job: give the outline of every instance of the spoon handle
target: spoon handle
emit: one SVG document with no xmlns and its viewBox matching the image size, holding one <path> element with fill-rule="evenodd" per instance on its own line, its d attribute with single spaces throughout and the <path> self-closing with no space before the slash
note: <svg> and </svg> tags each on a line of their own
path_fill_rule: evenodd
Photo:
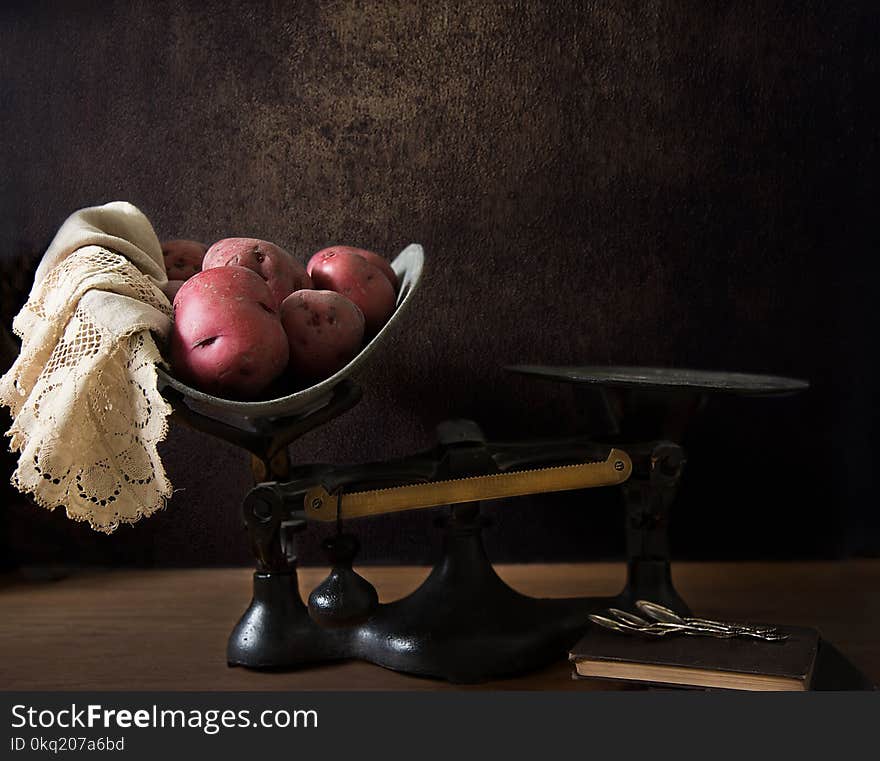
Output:
<svg viewBox="0 0 880 761">
<path fill-rule="evenodd" d="M 632 613 L 615 608 L 609 608 L 606 612 L 618 620 L 636 627 L 644 627 L 648 626 L 652 623 Z"/>
</svg>

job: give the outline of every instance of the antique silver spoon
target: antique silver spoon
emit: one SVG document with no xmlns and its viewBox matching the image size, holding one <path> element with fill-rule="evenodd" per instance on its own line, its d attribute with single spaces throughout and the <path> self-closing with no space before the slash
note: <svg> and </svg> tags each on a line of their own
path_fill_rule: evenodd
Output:
<svg viewBox="0 0 880 761">
<path fill-rule="evenodd" d="M 652 619 L 656 621 L 679 624 L 691 624 L 724 630 L 732 631 L 746 635 L 778 635 L 778 628 L 771 626 L 755 626 L 744 624 L 717 621 L 696 617 L 682 617 L 674 611 L 657 603 L 639 599 L 635 604 L 638 609 Z"/>
<path fill-rule="evenodd" d="M 677 615 L 671 610 L 647 601 L 636 602 L 638 609 L 650 616 L 652 620 L 648 621 L 635 614 L 612 607 L 604 614 L 593 614 L 589 616 L 591 622 L 620 633 L 633 633 L 656 637 L 661 637 L 676 634 L 695 636 L 709 636 L 719 638 L 747 637 L 768 641 L 781 641 L 787 639 L 788 635 L 779 633 L 774 627 L 754 627 L 696 618 L 685 618 Z M 658 620 L 662 616 L 665 620 Z"/>
</svg>

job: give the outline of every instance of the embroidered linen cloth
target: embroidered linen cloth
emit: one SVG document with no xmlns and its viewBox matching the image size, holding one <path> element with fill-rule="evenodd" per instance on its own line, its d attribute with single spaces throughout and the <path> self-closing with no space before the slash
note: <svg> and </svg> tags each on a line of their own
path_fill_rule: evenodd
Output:
<svg viewBox="0 0 880 761">
<path fill-rule="evenodd" d="M 122 523 L 132 523 L 163 507 L 172 490 L 157 451 L 157 443 L 165 438 L 170 407 L 158 392 L 155 365 L 162 360 L 154 335 L 164 340 L 171 326 L 172 307 L 160 288 L 167 282 L 160 243 L 147 217 L 130 203 L 116 202 L 80 210 L 66 219 L 40 262 L 28 300 L 12 324 L 23 344 L 16 362 L 0 380 L 0 402 L 11 409 L 14 420 L 8 433 L 11 450 L 20 453 L 12 483 L 46 509 L 63 506 L 71 519 L 88 522 L 96 530 L 111 533 Z"/>
</svg>

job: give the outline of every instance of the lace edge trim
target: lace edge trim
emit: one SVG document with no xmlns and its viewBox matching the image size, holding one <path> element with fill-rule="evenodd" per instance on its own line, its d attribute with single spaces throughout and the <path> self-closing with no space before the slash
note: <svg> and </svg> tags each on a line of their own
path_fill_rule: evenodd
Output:
<svg viewBox="0 0 880 761">
<path fill-rule="evenodd" d="M 111 523 L 96 522 L 94 512 L 87 509 L 80 513 L 72 512 L 70 506 L 56 499 L 46 499 L 37 492 L 38 485 L 27 484 L 18 480 L 20 467 L 16 468 L 9 482 L 22 493 L 29 494 L 40 507 L 53 511 L 59 507 L 64 507 L 68 518 L 78 522 L 88 522 L 92 529 L 110 535 L 123 523 L 131 525 L 146 517 L 166 508 L 168 500 L 173 493 L 173 486 L 168 478 L 158 452 L 158 444 L 166 439 L 169 431 L 168 419 L 173 409 L 158 390 L 158 376 L 156 372 L 156 362 L 161 360 L 161 355 L 149 330 L 140 329 L 121 336 L 121 340 L 128 340 L 139 332 L 146 333 L 142 351 L 145 355 L 150 396 L 155 400 L 155 414 L 159 414 L 161 420 L 157 435 L 143 442 L 151 461 L 155 464 L 156 499 L 155 504 L 139 506 L 132 515 L 120 516 Z M 30 436 L 14 422 L 5 435 L 13 439 L 9 451 L 19 452 L 27 446 Z M 64 481 L 64 494 L 69 495 L 69 474 Z"/>
</svg>

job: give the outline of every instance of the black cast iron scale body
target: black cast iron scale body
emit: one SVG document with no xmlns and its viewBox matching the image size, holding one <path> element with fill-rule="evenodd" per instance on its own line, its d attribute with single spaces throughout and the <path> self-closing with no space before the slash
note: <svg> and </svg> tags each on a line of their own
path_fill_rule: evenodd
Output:
<svg viewBox="0 0 880 761">
<path fill-rule="evenodd" d="M 253 421 L 243 428 L 193 411 L 178 391 L 165 389 L 180 421 L 251 451 L 258 483 L 244 498 L 243 514 L 256 564 L 253 600 L 229 637 L 227 663 L 257 669 L 298 668 L 329 661 L 358 658 L 395 670 L 459 682 L 475 682 L 526 672 L 563 657 L 587 626 L 589 612 L 611 606 L 630 607 L 636 598 L 652 599 L 685 614 L 689 610 L 672 585 L 667 530 L 669 511 L 687 458 L 679 443 L 685 426 L 711 393 L 786 394 L 807 388 L 802 381 L 765 376 L 640 368 L 517 366 L 510 371 L 573 384 L 583 400 L 594 430 L 603 434 L 537 442 L 491 443 L 472 421 L 449 421 L 438 427 L 438 445 L 431 451 L 400 460 L 347 467 L 318 464 L 292 467 L 287 457 L 287 444 L 352 407 L 360 399 L 360 388 L 347 379 L 338 384 L 326 404 L 305 414 Z M 402 600 L 379 605 L 375 588 L 351 569 L 358 547 L 356 537 L 341 531 L 324 545 L 334 570 L 310 596 L 308 607 L 299 594 L 295 536 L 307 527 L 302 505 L 307 489 L 320 483 L 332 493 L 504 472 L 602 458 L 612 444 L 628 453 L 633 463 L 632 477 L 621 487 L 627 522 L 628 580 L 620 595 L 600 598 L 536 599 L 517 593 L 497 576 L 485 553 L 480 535 L 484 525 L 478 502 L 452 506 L 438 523 L 444 532 L 442 556 L 422 586 Z"/>
</svg>

